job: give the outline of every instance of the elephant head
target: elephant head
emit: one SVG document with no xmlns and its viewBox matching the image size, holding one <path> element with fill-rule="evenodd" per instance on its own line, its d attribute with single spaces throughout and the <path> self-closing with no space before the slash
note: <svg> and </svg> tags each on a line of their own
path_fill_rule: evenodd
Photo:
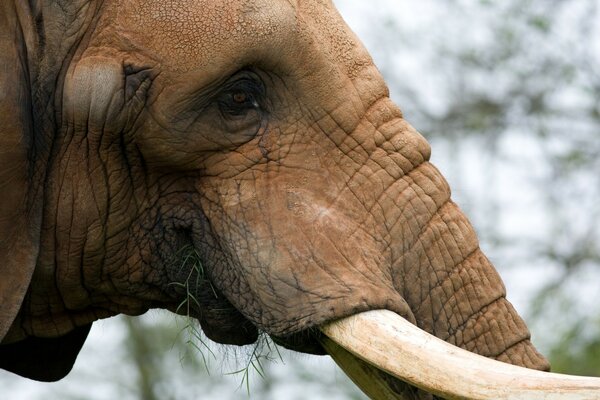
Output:
<svg viewBox="0 0 600 400">
<path fill-rule="evenodd" d="M 244 345 L 255 341 L 260 330 L 291 349 L 321 354 L 329 347 L 318 329 L 337 319 L 372 310 L 388 310 L 441 339 L 475 353 L 528 368 L 547 370 L 549 365 L 530 343 L 528 329 L 506 298 L 503 283 L 479 247 L 473 228 L 451 199 L 447 182 L 429 161 L 430 147 L 423 137 L 405 121 L 369 55 L 328 0 L 169 0 L 2 1 L 0 16 L 0 181 L 3 189 L 0 201 L 0 367 L 39 380 L 58 380 L 69 371 L 93 321 L 121 313 L 137 315 L 158 307 L 180 312 L 184 301 L 209 338 L 220 343 Z M 202 268 L 193 268 L 184 260 L 191 251 L 199 256 Z M 394 390 L 407 396 L 413 391 L 394 381 Z"/>
</svg>

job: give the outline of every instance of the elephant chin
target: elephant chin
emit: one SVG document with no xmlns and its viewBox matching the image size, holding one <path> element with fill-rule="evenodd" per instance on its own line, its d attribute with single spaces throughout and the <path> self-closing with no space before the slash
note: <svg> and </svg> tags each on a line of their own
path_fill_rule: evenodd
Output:
<svg viewBox="0 0 600 400">
<path fill-rule="evenodd" d="M 391 311 L 377 310 L 354 315 L 322 326 L 321 330 L 325 335 L 319 340 L 326 350 L 350 378 L 372 399 L 418 399 L 431 398 L 435 395 L 448 399 L 531 399 L 535 398 L 562 399 L 597 399 L 600 392 L 600 378 L 572 376 L 527 369 L 486 358 L 454 346 L 425 332 Z"/>
<path fill-rule="evenodd" d="M 165 307 L 174 313 L 194 318 L 198 320 L 201 326 L 203 333 L 211 340 L 218 343 L 228 345 L 246 345 L 254 343 L 258 338 L 258 330 L 254 324 L 233 307 L 229 301 L 221 294 L 216 291 L 208 281 L 198 279 L 198 287 L 194 287 L 187 302 L 176 302 Z"/>
<path fill-rule="evenodd" d="M 229 345 L 245 345 L 254 343 L 258 338 L 258 330 L 253 324 L 239 313 L 231 313 L 227 310 L 214 309 L 196 316 L 200 323 L 202 330 L 207 337 L 212 340 L 219 343 Z"/>
</svg>

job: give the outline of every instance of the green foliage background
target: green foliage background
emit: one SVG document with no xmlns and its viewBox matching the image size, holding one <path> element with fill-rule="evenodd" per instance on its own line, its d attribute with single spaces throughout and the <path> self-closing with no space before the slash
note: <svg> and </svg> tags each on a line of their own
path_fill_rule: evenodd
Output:
<svg viewBox="0 0 600 400">
<path fill-rule="evenodd" d="M 600 147 L 600 61 L 599 0 L 522 0 L 488 1 L 432 0 L 417 2 L 396 0 L 364 2 L 341 0 L 335 2 L 370 50 L 408 120 L 431 141 L 435 161 L 450 182 L 456 200 L 469 214 L 481 237 L 483 247 L 507 281 L 509 296 L 528 320 L 536 343 L 550 358 L 555 371 L 600 376 Z M 27 383 L 3 372 L 0 377 L 4 393 L 15 393 L 11 398 L 110 399 L 274 398 L 296 398 L 359 399 L 364 398 L 327 359 L 270 352 L 260 353 L 272 359 L 256 369 L 251 362 L 254 349 L 225 349 L 211 345 L 210 351 L 197 343 L 197 332 L 187 319 L 154 311 L 143 318 L 115 318 L 107 325 L 96 324 L 93 343 L 89 343 L 70 377 L 56 385 Z M 226 375 L 241 368 L 242 374 Z M 247 366 L 249 375 L 242 377 Z"/>
</svg>

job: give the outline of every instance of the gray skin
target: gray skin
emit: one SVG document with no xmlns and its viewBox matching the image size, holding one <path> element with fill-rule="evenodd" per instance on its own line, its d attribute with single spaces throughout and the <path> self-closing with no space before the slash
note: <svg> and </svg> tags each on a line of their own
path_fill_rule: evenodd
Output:
<svg viewBox="0 0 600 400">
<path fill-rule="evenodd" d="M 262 330 L 291 349 L 320 354 L 316 327 L 332 320 L 371 309 L 390 309 L 434 335 L 473 352 L 529 368 L 548 369 L 548 364 L 530 343 L 528 330 L 506 298 L 503 283 L 481 250 L 471 224 L 451 200 L 447 182 L 429 161 L 430 145 L 403 118 L 366 50 L 342 20 L 330 1 L 304 0 L 32 1 L 1 1 L 0 19 L 0 181 L 4 190 L 0 203 L 0 339 L 0 366 L 36 380 L 57 380 L 68 373 L 93 321 L 121 313 L 137 315 L 157 306 L 175 311 L 187 295 L 183 283 L 192 281 L 193 311 L 206 334 L 216 342 L 241 345 L 254 342 Z M 181 260 L 193 249 L 204 267 L 200 275 Z"/>
</svg>

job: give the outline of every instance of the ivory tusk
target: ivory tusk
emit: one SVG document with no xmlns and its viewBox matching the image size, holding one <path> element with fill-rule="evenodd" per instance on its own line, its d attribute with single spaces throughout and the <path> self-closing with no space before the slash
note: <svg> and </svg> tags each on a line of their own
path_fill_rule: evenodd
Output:
<svg viewBox="0 0 600 400">
<path fill-rule="evenodd" d="M 499 399 L 522 400 L 540 399 L 553 400 L 600 400 L 600 378 L 573 376 L 532 370 L 497 361 L 463 350 L 427 333 L 393 312 L 385 310 L 376 310 L 362 313 L 333 322 L 321 327 L 321 331 L 333 341 L 360 359 L 397 378 L 438 396 L 448 399 Z"/>
<path fill-rule="evenodd" d="M 325 336 L 319 339 L 321 344 L 326 351 L 334 360 L 343 371 L 370 399 L 385 400 L 404 400 L 405 398 L 388 386 L 388 382 L 382 379 L 383 371 L 372 365 L 358 358 L 338 345 L 332 340 Z"/>
</svg>

